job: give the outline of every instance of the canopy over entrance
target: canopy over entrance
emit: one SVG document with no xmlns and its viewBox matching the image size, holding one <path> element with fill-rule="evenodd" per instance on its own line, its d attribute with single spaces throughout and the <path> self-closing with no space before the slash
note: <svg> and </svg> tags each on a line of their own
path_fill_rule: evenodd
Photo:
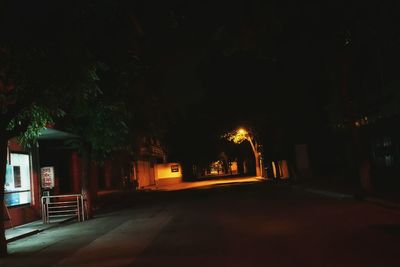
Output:
<svg viewBox="0 0 400 267">
<path fill-rule="evenodd" d="M 50 128 L 44 128 L 43 131 L 42 129 L 38 138 L 40 140 L 48 140 L 52 139 L 53 140 L 58 140 L 69 139 L 78 138 L 80 137 L 74 134 L 58 130 Z"/>
</svg>

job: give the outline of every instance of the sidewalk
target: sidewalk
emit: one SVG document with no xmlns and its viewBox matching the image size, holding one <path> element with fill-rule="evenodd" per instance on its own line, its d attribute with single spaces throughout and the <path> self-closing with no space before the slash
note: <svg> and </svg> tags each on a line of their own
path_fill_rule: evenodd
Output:
<svg viewBox="0 0 400 267">
<path fill-rule="evenodd" d="M 67 218 L 53 219 L 51 223 L 46 224 L 41 220 L 39 220 L 12 228 L 8 229 L 5 230 L 5 236 L 8 244 L 9 243 L 15 241 L 28 236 L 33 235 L 48 229 L 59 226 L 61 224 L 75 219 L 75 217 L 65 217 Z"/>
<path fill-rule="evenodd" d="M 39 220 L 29 223 L 17 226 L 5 230 L 5 236 L 8 243 L 21 239 L 28 236 L 34 235 L 43 231 L 47 230 L 51 228 L 57 227 L 64 223 L 75 220 L 77 221 L 76 215 L 71 217 L 59 218 L 53 218 L 50 223 L 46 224 L 41 220 Z M 127 193 L 117 189 L 113 190 L 108 190 L 100 191 L 98 194 L 99 205 L 103 204 L 103 203 L 111 200 L 115 200 L 121 197 L 122 194 Z"/>
</svg>

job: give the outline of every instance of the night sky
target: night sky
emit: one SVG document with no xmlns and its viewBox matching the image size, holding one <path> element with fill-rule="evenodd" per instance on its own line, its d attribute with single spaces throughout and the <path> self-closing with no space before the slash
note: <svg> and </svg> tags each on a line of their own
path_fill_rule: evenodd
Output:
<svg viewBox="0 0 400 267">
<path fill-rule="evenodd" d="M 398 11 L 399 4 L 395 1 L 327 1 L 316 3 L 289 0 L 283 1 L 179 1 L 24 1 L 18 0 L 4 4 L 8 11 L 1 15 L 1 38 L 24 45 L 35 43 L 47 44 L 56 40 L 61 48 L 64 41 L 73 39 L 83 45 L 97 44 L 95 52 L 110 62 L 121 51 L 128 51 L 139 58 L 147 72 L 145 80 L 148 90 L 164 97 L 163 108 L 167 110 L 171 107 L 174 121 L 166 140 L 173 146 L 184 140 L 196 140 L 200 149 L 211 142 L 222 132 L 240 125 L 252 127 L 264 142 L 302 143 L 314 138 L 331 123 L 327 107 L 332 104 L 334 97 L 346 83 L 351 99 L 369 91 L 377 91 L 396 82 L 400 40 Z M 77 14 L 86 12 L 93 2 L 98 6 L 90 15 L 82 16 L 88 20 L 75 20 Z M 350 69 L 348 79 L 343 78 L 343 67 Z M 369 101 L 358 102 L 367 106 Z"/>
</svg>

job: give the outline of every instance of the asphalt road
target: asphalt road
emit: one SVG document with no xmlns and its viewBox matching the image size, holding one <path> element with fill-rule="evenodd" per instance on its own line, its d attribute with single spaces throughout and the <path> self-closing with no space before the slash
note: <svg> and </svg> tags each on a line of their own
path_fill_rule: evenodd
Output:
<svg viewBox="0 0 400 267">
<path fill-rule="evenodd" d="M 400 211 L 381 207 L 370 203 L 347 198 L 336 198 L 332 196 L 325 196 L 291 188 L 285 185 L 274 185 L 263 183 L 254 183 L 242 185 L 218 185 L 204 189 L 192 189 L 174 192 L 151 192 L 123 200 L 126 208 L 107 213 L 102 213 L 92 220 L 82 223 L 72 223 L 11 243 L 9 249 L 11 256 L 0 261 L 0 266 L 173 266 L 323 266 L 400 266 Z"/>
</svg>

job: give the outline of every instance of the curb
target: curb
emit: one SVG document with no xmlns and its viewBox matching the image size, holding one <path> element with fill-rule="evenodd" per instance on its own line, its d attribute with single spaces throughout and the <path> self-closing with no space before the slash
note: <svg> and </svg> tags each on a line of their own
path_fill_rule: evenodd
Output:
<svg viewBox="0 0 400 267">
<path fill-rule="evenodd" d="M 368 197 L 369 198 L 364 198 L 364 202 L 365 201 L 384 207 L 387 208 L 400 210 L 400 203 L 393 202 L 384 200 L 383 199 Z"/>
<path fill-rule="evenodd" d="M 7 243 L 11 243 L 12 242 L 29 236 L 34 235 L 43 231 L 45 230 L 43 230 L 36 229 L 19 235 L 17 235 L 6 240 Z"/>
<path fill-rule="evenodd" d="M 318 189 L 308 188 L 306 188 L 302 190 L 304 190 L 307 192 L 308 192 L 321 195 L 324 196 L 340 199 L 354 199 L 355 197 L 353 195 L 341 193 L 331 191 L 327 191 Z"/>
<path fill-rule="evenodd" d="M 58 222 L 51 224 L 44 225 L 41 227 L 36 227 L 36 229 L 28 230 L 26 232 L 19 234 L 16 235 L 10 238 L 6 239 L 6 242 L 9 243 L 22 239 L 26 237 L 31 236 L 50 229 L 61 226 L 62 224 L 66 223 L 75 219 L 75 217 L 70 217 L 72 218 L 67 218 Z"/>
<path fill-rule="evenodd" d="M 356 196 L 355 196 L 351 194 L 342 193 L 334 191 L 329 191 L 327 190 L 310 187 L 298 185 L 291 185 L 291 188 L 295 190 L 300 190 L 311 193 L 328 197 L 340 199 L 356 199 Z"/>
<path fill-rule="evenodd" d="M 361 201 L 367 202 L 387 208 L 393 209 L 400 210 L 400 203 L 389 201 L 383 199 L 371 197 L 358 197 L 354 195 L 335 192 L 334 191 L 330 191 L 308 187 L 301 186 L 295 185 L 291 185 L 292 189 L 301 190 L 312 193 L 324 196 L 329 197 L 340 199 L 357 199 Z"/>
<path fill-rule="evenodd" d="M 332 191 L 325 190 L 316 188 L 298 185 L 291 185 L 291 188 L 295 190 L 300 190 L 306 192 L 315 194 L 327 197 L 336 198 L 340 198 L 338 199 L 345 198 L 354 198 L 354 196 L 349 194 L 345 194 Z"/>
</svg>

